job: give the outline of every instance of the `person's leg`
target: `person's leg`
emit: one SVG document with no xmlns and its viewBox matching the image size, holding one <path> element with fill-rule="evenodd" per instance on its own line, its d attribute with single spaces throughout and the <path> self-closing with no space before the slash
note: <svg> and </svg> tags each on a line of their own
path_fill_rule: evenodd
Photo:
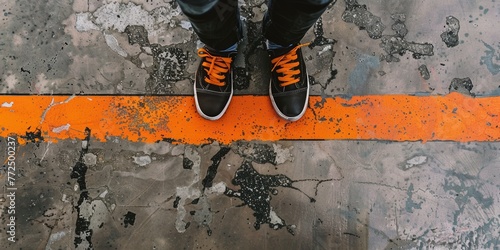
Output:
<svg viewBox="0 0 500 250">
<path fill-rule="evenodd" d="M 227 109 L 232 98 L 233 92 L 233 59 L 236 54 L 237 44 L 241 36 L 241 27 L 237 0 L 177 0 L 181 9 L 191 22 L 193 29 L 205 46 L 197 51 L 201 61 L 196 72 L 194 87 L 195 104 L 198 112 L 204 119 L 215 120 L 220 119 Z"/>
<path fill-rule="evenodd" d="M 238 4 L 237 0 L 176 0 L 185 16 L 187 16 L 195 32 L 203 43 L 212 50 L 224 50 L 236 44 L 241 38 L 241 26 L 239 16 Z"/>
<path fill-rule="evenodd" d="M 272 104 L 277 114 L 284 119 L 291 121 L 295 121 L 299 119 L 304 115 L 307 108 L 309 97 L 309 80 L 304 59 L 302 55 L 301 48 L 307 44 L 299 44 L 301 39 L 323 13 L 333 0 L 268 0 L 269 8 L 264 18 L 263 25 L 263 30 L 265 38 L 267 38 L 267 44 L 272 66 L 269 93 Z"/>
<path fill-rule="evenodd" d="M 299 43 L 306 33 L 314 24 L 324 12 L 333 0 L 268 0 L 269 7 L 263 21 L 263 30 L 265 38 L 274 43 L 282 46 L 286 46 Z"/>
</svg>

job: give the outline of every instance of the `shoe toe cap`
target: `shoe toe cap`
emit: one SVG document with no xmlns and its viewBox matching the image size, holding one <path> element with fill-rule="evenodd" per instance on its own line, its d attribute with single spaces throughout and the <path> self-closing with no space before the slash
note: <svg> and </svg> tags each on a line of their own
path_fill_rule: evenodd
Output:
<svg viewBox="0 0 500 250">
<path fill-rule="evenodd" d="M 290 120 L 295 120 L 299 118 L 303 115 L 305 108 L 307 105 L 308 96 L 305 90 L 304 92 L 292 95 L 288 95 L 276 97 L 274 97 L 274 101 L 276 106 L 283 115 L 285 119 Z"/>
<path fill-rule="evenodd" d="M 208 93 L 197 93 L 197 108 L 201 115 L 205 118 L 215 120 L 221 117 L 225 111 L 229 103 L 230 99 L 230 95 L 228 93 L 227 95 Z"/>
</svg>

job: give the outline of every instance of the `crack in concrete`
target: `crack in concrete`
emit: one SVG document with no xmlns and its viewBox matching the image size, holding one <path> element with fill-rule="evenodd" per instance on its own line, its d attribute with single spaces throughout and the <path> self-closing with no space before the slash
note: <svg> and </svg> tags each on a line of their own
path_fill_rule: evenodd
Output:
<svg viewBox="0 0 500 250">
<path fill-rule="evenodd" d="M 92 215 L 91 200 L 86 185 L 86 173 L 88 168 L 84 163 L 83 159 L 84 155 L 88 152 L 90 139 L 91 135 L 91 131 L 88 127 L 85 131 L 85 138 L 82 142 L 82 150 L 81 148 L 79 159 L 73 168 L 70 175 L 71 179 L 77 179 L 77 183 L 80 191 L 80 195 L 78 203 L 75 207 L 77 211 L 78 216 L 76 220 L 75 236 L 74 240 L 74 244 L 75 248 L 83 247 L 89 249 L 93 249 L 92 240 L 93 231 L 90 227 L 91 219 Z"/>
<path fill-rule="evenodd" d="M 46 114 L 47 114 L 49 110 L 55 106 L 65 104 L 72 100 L 72 99 L 76 97 L 75 93 L 65 100 L 57 103 L 54 103 L 54 98 L 52 98 L 51 102 L 48 107 L 44 110 L 41 116 L 40 126 L 45 120 Z"/>
<path fill-rule="evenodd" d="M 46 148 L 43 155 L 42 156 L 39 162 L 42 162 L 44 159 L 45 158 L 50 146 L 52 143 L 53 142 L 49 141 L 48 140 Z"/>
</svg>

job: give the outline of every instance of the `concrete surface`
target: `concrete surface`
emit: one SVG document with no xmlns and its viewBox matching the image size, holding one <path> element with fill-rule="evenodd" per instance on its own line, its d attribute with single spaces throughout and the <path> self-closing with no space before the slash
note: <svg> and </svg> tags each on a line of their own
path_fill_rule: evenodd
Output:
<svg viewBox="0 0 500 250">
<path fill-rule="evenodd" d="M 0 160 L 4 165 L 2 171 L 1 219 L 0 244 L 9 249 L 285 249 L 500 249 L 500 143 L 348 141 L 313 141 L 235 142 L 229 145 L 176 145 L 166 142 L 147 144 L 115 138 L 106 143 L 91 140 L 91 127 L 86 138 L 54 142 L 42 140 L 30 133 L 31 143 L 16 146 L 15 208 L 11 208 L 12 198 L 8 177 L 10 138 L 0 138 Z M 0 20 L 0 94 L 33 94 L 192 95 L 192 83 L 197 62 L 196 49 L 200 45 L 190 26 L 174 2 L 167 0 L 134 1 L 76 0 L 70 2 L 56 1 L 0 0 L 2 14 Z M 494 0 L 469 1 L 463 0 L 429 1 L 392 0 L 360 1 L 345 0 L 335 2 L 303 40 L 316 42 L 305 53 L 310 76 L 313 81 L 312 94 L 322 96 L 384 94 L 441 95 L 454 91 L 477 96 L 498 96 L 500 92 L 500 34 L 497 27 L 500 5 Z M 237 94 L 266 94 L 268 64 L 259 33 L 260 21 L 266 8 L 263 0 L 240 1 L 246 36 L 237 62 L 238 72 Z M 9 225 L 11 209 L 15 210 L 15 242 L 10 241 Z"/>
</svg>

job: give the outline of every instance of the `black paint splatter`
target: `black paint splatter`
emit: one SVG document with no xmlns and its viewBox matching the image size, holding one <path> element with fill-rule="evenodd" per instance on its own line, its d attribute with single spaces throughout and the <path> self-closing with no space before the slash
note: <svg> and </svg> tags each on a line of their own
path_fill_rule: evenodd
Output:
<svg viewBox="0 0 500 250">
<path fill-rule="evenodd" d="M 244 161 L 241 167 L 236 171 L 234 179 L 232 181 L 233 185 L 241 186 L 241 189 L 237 191 L 227 188 L 225 194 L 230 197 L 235 197 L 240 199 L 253 210 L 256 220 L 253 227 L 258 230 L 261 224 L 269 224 L 270 228 L 279 229 L 286 225 L 283 219 L 281 223 L 273 224 L 271 221 L 270 215 L 271 209 L 270 203 L 271 197 L 271 189 L 275 187 L 292 187 L 292 180 L 284 175 L 260 175 L 253 167 L 250 161 Z"/>
<path fill-rule="evenodd" d="M 325 38 L 324 35 L 323 24 L 321 16 L 316 22 L 313 29 L 314 29 L 315 40 L 309 45 L 310 48 L 314 48 L 316 46 L 321 46 L 329 44 L 334 45 L 337 41 L 334 39 L 329 38 Z"/>
<path fill-rule="evenodd" d="M 308 197 L 311 203 L 316 201 L 316 200 L 303 192 L 303 191 L 293 186 L 293 182 L 308 181 L 317 181 L 318 185 L 323 182 L 332 180 L 293 180 L 283 174 L 271 175 L 263 175 L 257 172 L 253 167 L 251 161 L 245 160 L 236 172 L 232 182 L 233 185 L 240 186 L 240 190 L 234 190 L 226 187 L 225 195 L 237 198 L 244 202 L 243 205 L 246 205 L 253 210 L 256 220 L 253 227 L 258 230 L 262 224 L 268 224 L 272 228 L 276 230 L 286 227 L 288 232 L 293 235 L 295 226 L 286 224 L 285 220 L 278 217 L 280 221 L 272 221 L 271 214 L 272 209 L 270 203 L 271 199 L 271 195 L 277 195 L 278 191 L 274 188 L 281 187 L 292 188 L 302 193 Z"/>
<path fill-rule="evenodd" d="M 247 69 L 243 67 L 235 67 L 234 70 L 234 88 L 238 90 L 241 90 L 248 89 L 250 85 L 250 76 Z"/>
<path fill-rule="evenodd" d="M 129 25 L 124 30 L 128 37 L 128 41 L 130 45 L 138 44 L 143 47 L 145 46 L 149 46 L 150 43 L 148 37 L 148 33 L 144 26 L 133 25 Z"/>
<path fill-rule="evenodd" d="M 164 46 L 153 44 L 151 48 L 153 55 L 153 64 L 150 76 L 146 81 L 146 92 L 149 94 L 167 94 L 172 92 L 172 85 L 176 82 L 184 79 L 185 70 L 187 64 L 188 54 L 179 48 Z"/>
<path fill-rule="evenodd" d="M 245 158 L 260 164 L 270 163 L 277 166 L 276 157 L 277 155 L 272 146 L 266 144 L 248 143 L 238 142 L 237 147 L 237 153 L 241 156 Z"/>
<path fill-rule="evenodd" d="M 385 25 L 382 22 L 380 17 L 374 15 L 367 9 L 366 5 L 361 5 L 355 0 L 346 0 L 346 9 L 342 15 L 343 20 L 348 23 L 352 23 L 359 27 L 360 30 L 366 30 L 370 38 L 374 39 L 378 39 L 382 37 L 382 33 L 385 29 Z"/>
<path fill-rule="evenodd" d="M 185 157 L 183 159 L 183 168 L 186 169 L 192 169 L 192 168 L 194 165 L 193 160 L 192 162 L 189 158 Z"/>
<path fill-rule="evenodd" d="M 475 96 L 475 94 L 471 92 L 473 85 L 472 80 L 468 77 L 464 78 L 454 78 L 451 83 L 449 87 L 449 91 L 452 92 L 458 92 L 466 95 Z"/>
<path fill-rule="evenodd" d="M 388 62 L 398 62 L 401 60 L 395 56 L 399 55 L 402 56 L 408 51 L 412 52 L 415 59 L 419 59 L 423 56 L 430 56 L 434 55 L 434 46 L 429 43 L 425 43 L 409 42 L 404 38 L 408 32 L 405 23 L 407 17 L 403 14 L 394 14 L 390 16 L 394 23 L 391 28 L 396 33 L 393 35 L 382 35 L 385 28 L 384 24 L 381 22 L 381 18 L 372 14 L 365 5 L 358 4 L 356 0 L 346 0 L 346 9 L 341 18 L 346 22 L 353 23 L 362 30 L 366 30 L 370 38 L 375 39 L 381 38 L 381 46 L 387 54 L 382 59 Z"/>
<path fill-rule="evenodd" d="M 342 234 L 346 235 L 353 236 L 357 238 L 362 238 L 358 235 L 353 233 L 345 232 Z"/>
<path fill-rule="evenodd" d="M 181 197 L 177 196 L 173 203 L 173 208 L 178 208 L 179 203 L 181 199 Z"/>
<path fill-rule="evenodd" d="M 25 135 L 26 136 L 21 136 L 21 138 L 36 144 L 38 147 L 40 143 L 44 141 L 44 138 L 40 129 L 36 127 L 35 131 L 27 131 Z M 32 129 L 30 128 L 32 127 L 28 127 L 28 130 Z"/>
<path fill-rule="evenodd" d="M 124 227 L 127 228 L 129 224 L 130 225 L 134 225 L 136 217 L 136 214 L 132 212 L 128 211 L 127 214 L 124 215 Z"/>
<path fill-rule="evenodd" d="M 412 52 L 415 59 L 419 59 L 423 56 L 430 56 L 434 55 L 434 46 L 429 43 L 420 43 L 407 41 L 405 37 L 408 32 L 404 23 L 407 17 L 403 14 L 395 14 L 391 16 L 395 23 L 391 28 L 395 31 L 395 35 L 386 35 L 382 36 L 380 45 L 384 50 L 388 54 L 382 58 L 389 62 L 399 62 L 400 60 L 396 55 L 402 56 L 408 51 Z"/>
<path fill-rule="evenodd" d="M 420 65 L 418 69 L 422 78 L 425 80 L 429 80 L 430 78 L 430 73 L 426 65 L 422 64 L 423 65 Z"/>
<path fill-rule="evenodd" d="M 21 72 L 31 74 L 31 72 L 30 71 L 25 69 L 22 67 L 21 66 L 21 70 L 20 68 Z"/>
<path fill-rule="evenodd" d="M 81 210 L 80 206 L 85 202 L 90 199 L 88 191 L 86 187 L 86 181 L 85 176 L 88 168 L 84 162 L 84 156 L 88 151 L 91 133 L 91 129 L 87 128 L 85 130 L 85 139 L 82 143 L 82 149 L 79 158 L 70 175 L 71 179 L 76 179 L 79 186 L 79 190 L 81 191 L 79 199 L 76 208 L 78 216 L 76 222 L 75 235 L 74 244 L 76 249 L 82 243 L 84 238 L 89 244 L 89 249 L 93 249 L 91 238 L 92 238 L 93 230 L 89 229 L 90 223 L 90 218 L 84 218 L 81 214 Z"/>
<path fill-rule="evenodd" d="M 396 33 L 395 35 L 402 38 L 406 36 L 408 32 L 408 31 L 405 24 L 406 19 L 406 15 L 402 14 L 394 14 L 390 16 L 392 17 L 390 18 L 394 20 L 394 23 L 391 28 Z"/>
<path fill-rule="evenodd" d="M 179 141 L 173 138 L 163 138 L 161 141 L 165 142 L 170 143 L 172 143 L 179 142 Z M 156 143 L 160 142 L 159 140 L 157 141 L 156 142 Z"/>
<path fill-rule="evenodd" d="M 446 31 L 441 34 L 441 38 L 442 40 L 449 48 L 457 46 L 459 43 L 459 38 L 458 34 L 460 29 L 460 24 L 458 19 L 452 16 L 448 16 L 446 19 L 446 23 L 447 27 L 446 26 Z"/>
<path fill-rule="evenodd" d="M 209 168 L 208 168 L 206 177 L 202 180 L 202 183 L 204 187 L 204 189 L 207 188 L 212 187 L 212 184 L 215 177 L 217 173 L 219 165 L 223 157 L 230 151 L 230 147 L 223 147 L 211 158 L 212 164 Z"/>
</svg>

